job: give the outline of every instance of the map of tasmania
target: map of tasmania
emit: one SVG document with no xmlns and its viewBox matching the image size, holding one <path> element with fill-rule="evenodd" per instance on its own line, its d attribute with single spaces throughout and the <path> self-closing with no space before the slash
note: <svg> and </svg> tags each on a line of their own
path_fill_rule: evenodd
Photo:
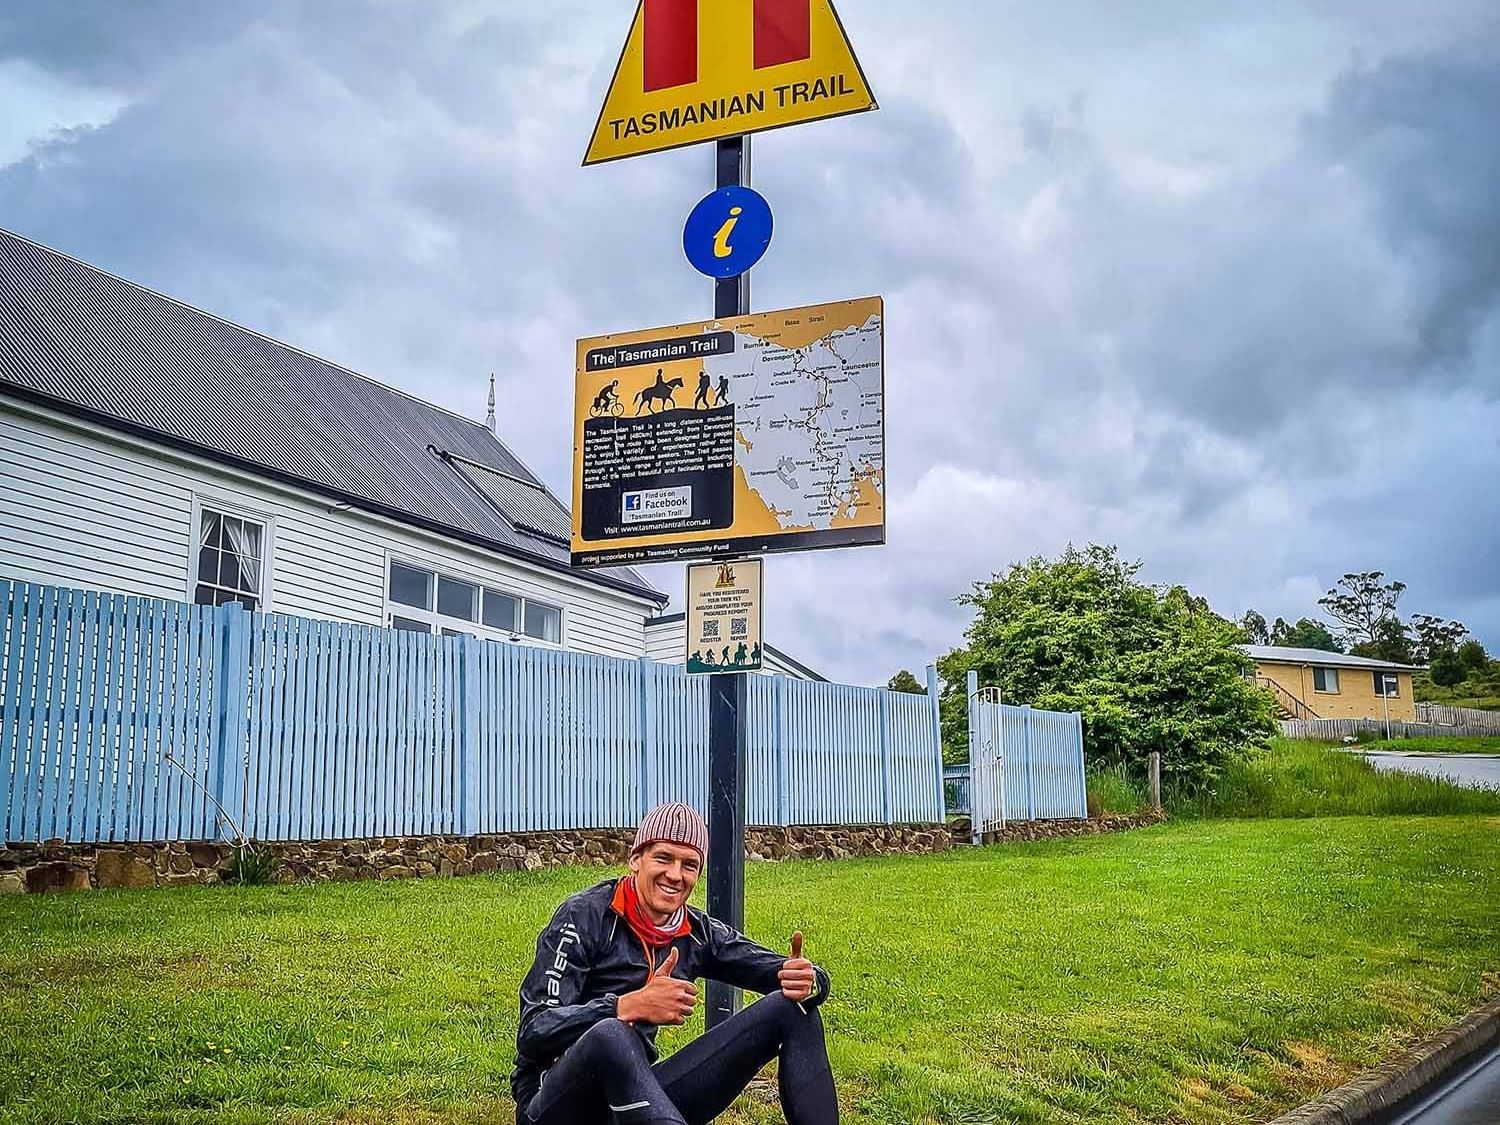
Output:
<svg viewBox="0 0 1500 1125">
<path fill-rule="evenodd" d="M 791 345 L 810 336 L 806 322 L 758 336 L 736 332 L 734 352 L 703 359 L 703 367 L 715 385 L 727 378 L 728 400 L 735 405 L 736 461 L 751 491 L 761 499 L 782 531 L 823 530 L 844 526 L 881 523 L 883 514 L 884 465 L 881 321 L 874 313 L 860 324 L 835 328 L 806 344 Z"/>
</svg>

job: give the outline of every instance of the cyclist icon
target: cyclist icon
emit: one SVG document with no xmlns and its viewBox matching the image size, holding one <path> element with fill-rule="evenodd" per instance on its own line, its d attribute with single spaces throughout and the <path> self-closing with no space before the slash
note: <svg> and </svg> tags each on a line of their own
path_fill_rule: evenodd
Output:
<svg viewBox="0 0 1500 1125">
<path fill-rule="evenodd" d="M 623 414 L 624 407 L 617 394 L 618 380 L 614 380 L 601 389 L 593 400 L 590 409 L 590 417 L 600 417 L 607 413 L 617 417 Z"/>
</svg>

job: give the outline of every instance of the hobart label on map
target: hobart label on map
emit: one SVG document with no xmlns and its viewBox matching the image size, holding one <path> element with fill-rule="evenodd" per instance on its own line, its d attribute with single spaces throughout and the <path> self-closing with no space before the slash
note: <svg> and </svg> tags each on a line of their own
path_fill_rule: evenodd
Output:
<svg viewBox="0 0 1500 1125">
<path fill-rule="evenodd" d="M 576 567 L 876 544 L 884 541 L 883 307 L 879 297 L 579 340 L 576 367 L 572 555 Z"/>
</svg>

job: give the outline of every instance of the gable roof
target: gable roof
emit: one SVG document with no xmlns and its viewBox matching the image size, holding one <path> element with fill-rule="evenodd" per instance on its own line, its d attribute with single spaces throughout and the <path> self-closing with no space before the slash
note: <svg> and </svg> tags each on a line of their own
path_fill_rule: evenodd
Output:
<svg viewBox="0 0 1500 1125">
<path fill-rule="evenodd" d="M 825 677 L 770 643 L 762 641 L 762 646 L 765 653 L 797 671 L 811 681 L 822 682 L 829 682 Z M 679 612 L 647 619 L 645 625 L 648 630 L 654 627 L 685 624 L 685 613 Z"/>
<path fill-rule="evenodd" d="M 666 604 L 667 598 L 629 568 L 571 571 L 568 510 L 487 427 L 349 370 L 122 279 L 0 228 L 0 389 L 109 426 L 318 491 L 397 520 Z"/>
<path fill-rule="evenodd" d="M 1422 667 L 1395 663 L 1350 655 L 1329 652 L 1317 649 L 1243 644 L 1238 646 L 1257 662 L 1268 663 L 1303 664 L 1347 668 L 1394 671 L 1422 671 Z"/>
</svg>

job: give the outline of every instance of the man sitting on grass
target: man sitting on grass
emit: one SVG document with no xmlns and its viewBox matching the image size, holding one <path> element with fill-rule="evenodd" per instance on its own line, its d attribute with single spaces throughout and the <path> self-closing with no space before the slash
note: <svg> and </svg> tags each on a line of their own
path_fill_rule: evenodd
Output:
<svg viewBox="0 0 1500 1125">
<path fill-rule="evenodd" d="M 766 1063 L 777 1058 L 780 1100 L 788 1125 L 835 1125 L 839 1113 L 817 1005 L 830 994 L 828 974 L 801 956 L 801 932 L 792 935 L 790 959 L 764 947 L 687 904 L 700 874 L 709 838 L 705 823 L 689 805 L 671 804 L 653 809 L 638 827 L 630 853 L 628 875 L 600 883 L 565 900 L 537 941 L 536 958 L 521 987 L 517 1055 L 512 1081 L 519 1125 L 704 1125 L 724 1111 Z M 659 1025 L 682 1025 L 697 1005 L 699 976 L 767 995 L 659 1063 L 653 1039 Z"/>
</svg>

